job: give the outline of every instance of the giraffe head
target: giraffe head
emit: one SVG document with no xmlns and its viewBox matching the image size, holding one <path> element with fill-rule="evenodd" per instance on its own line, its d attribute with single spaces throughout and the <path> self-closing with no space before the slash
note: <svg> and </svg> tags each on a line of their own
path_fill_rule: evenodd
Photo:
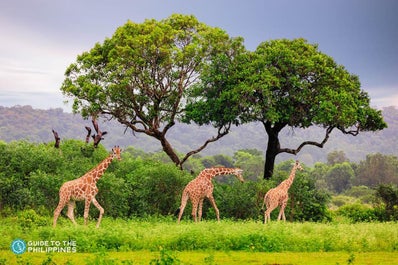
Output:
<svg viewBox="0 0 398 265">
<path fill-rule="evenodd" d="M 294 167 L 299 170 L 303 170 L 302 166 L 301 165 L 297 159 L 294 166 Z"/>
<path fill-rule="evenodd" d="M 244 182 L 243 175 L 242 177 L 243 170 L 239 168 L 235 168 L 233 172 L 230 174 L 233 174 L 237 177 L 239 181 Z"/>
<path fill-rule="evenodd" d="M 121 160 L 121 151 L 122 151 L 120 147 L 118 146 L 114 146 L 116 147 L 112 148 L 112 158 L 118 158 L 116 159 Z"/>
</svg>

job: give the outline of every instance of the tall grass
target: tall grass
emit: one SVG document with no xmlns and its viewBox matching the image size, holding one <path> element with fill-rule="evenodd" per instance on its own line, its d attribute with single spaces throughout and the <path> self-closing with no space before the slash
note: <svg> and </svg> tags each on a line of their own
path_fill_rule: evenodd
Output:
<svg viewBox="0 0 398 265">
<path fill-rule="evenodd" d="M 133 251 L 142 250 L 157 251 L 161 248 L 174 251 L 189 251 L 198 250 L 268 252 L 334 252 L 338 251 L 353 252 L 374 252 L 379 251 L 390 252 L 398 250 L 398 223 L 358 223 L 354 224 L 342 223 L 294 223 L 272 222 L 266 225 L 259 221 L 239 221 L 223 220 L 219 223 L 215 221 L 204 221 L 200 223 L 185 221 L 178 225 L 173 218 L 155 218 L 126 220 L 118 219 L 104 218 L 99 229 L 95 228 L 95 220 L 91 221 L 87 227 L 82 224 L 84 220 L 78 219 L 79 225 L 75 226 L 67 219 L 62 218 L 55 229 L 51 227 L 51 221 L 48 217 L 44 223 L 42 218 L 39 223 L 31 222 L 26 226 L 27 221 L 19 217 L 9 217 L 0 220 L 0 250 L 9 250 L 12 240 L 20 238 L 26 241 L 76 241 L 77 252 L 88 253 L 103 251 Z"/>
</svg>

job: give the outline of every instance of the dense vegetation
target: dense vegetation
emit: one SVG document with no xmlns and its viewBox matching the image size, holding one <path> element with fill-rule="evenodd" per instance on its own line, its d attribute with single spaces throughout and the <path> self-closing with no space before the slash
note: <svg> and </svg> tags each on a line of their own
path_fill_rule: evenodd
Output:
<svg viewBox="0 0 398 265">
<path fill-rule="evenodd" d="M 97 199 L 105 209 L 105 215 L 118 218 L 144 217 L 150 215 L 172 215 L 179 205 L 181 193 L 186 184 L 204 168 L 216 165 L 239 166 L 244 170 L 245 183 L 240 183 L 233 176 L 217 177 L 214 194 L 221 213 L 222 218 L 262 220 L 260 210 L 265 192 L 270 188 L 275 186 L 288 176 L 293 161 L 286 161 L 278 165 L 274 177 L 270 180 L 261 180 L 263 161 L 261 151 L 248 149 L 235 152 L 233 157 L 222 155 L 204 157 L 196 156 L 187 163 L 183 172 L 173 165 L 162 152 L 156 153 L 148 153 L 129 147 L 122 154 L 122 160 L 113 162 L 104 175 L 98 182 L 99 192 Z M 290 198 L 286 213 L 289 221 L 319 221 L 332 220 L 336 214 L 344 215 L 355 221 L 394 220 L 398 218 L 397 209 L 398 185 L 398 157 L 379 154 L 368 155 L 366 160 L 356 163 L 349 162 L 342 151 L 329 154 L 327 163 L 316 163 L 313 168 L 306 167 L 304 171 L 298 172 L 293 185 L 290 190 Z M 63 182 L 81 176 L 107 156 L 107 150 L 101 145 L 96 149 L 80 140 L 65 140 L 59 149 L 54 148 L 52 143 L 46 144 L 38 144 L 25 141 L 0 142 L 0 211 L 5 216 L 16 210 L 31 210 L 45 216 L 51 216 L 58 202 L 58 191 Z M 204 217 L 208 219 L 214 218 L 214 213 L 209 205 L 205 204 Z M 83 213 L 83 204 L 77 203 L 77 216 Z M 93 218 L 99 215 L 93 206 L 90 212 Z M 186 209 L 185 217 L 189 218 L 190 209 Z M 331 212 L 328 207 L 339 209 Z"/>
<path fill-rule="evenodd" d="M 307 264 L 349 264 L 395 264 L 398 246 L 397 223 L 360 223 L 356 224 L 338 223 L 287 223 L 275 222 L 265 225 L 257 221 L 237 221 L 223 220 L 219 224 L 214 220 L 206 221 L 196 224 L 192 222 L 184 222 L 178 225 L 168 217 L 156 217 L 124 220 L 105 217 L 99 229 L 95 229 L 95 222 L 90 223 L 87 227 L 81 225 L 75 226 L 66 219 L 61 220 L 59 227 L 55 229 L 49 226 L 51 222 L 50 218 L 45 218 L 39 222 L 34 215 L 27 212 L 15 218 L 6 218 L 2 220 L 0 244 L 0 264 L 56 264 L 247 264 L 276 264 Z M 38 240 L 47 241 L 72 241 L 76 243 L 76 253 L 38 253 L 28 252 L 22 255 L 14 255 L 9 249 L 10 242 L 16 238 L 23 238 L 26 242 Z M 267 262 L 263 259 L 274 253 L 282 253 L 290 257 L 283 263 L 284 258 L 277 256 Z M 220 255 L 234 256 L 229 259 L 220 259 Z M 364 260 L 360 257 L 366 253 L 372 253 Z M 34 223 L 30 222 L 28 218 L 34 218 Z M 331 260 L 325 260 L 331 254 Z M 310 257 L 304 261 L 302 257 Z M 289 252 L 296 255 L 289 256 Z M 187 255 L 191 257 L 182 258 Z"/>
<path fill-rule="evenodd" d="M 60 218 L 56 229 L 52 229 L 52 213 L 58 202 L 58 190 L 63 182 L 80 176 L 107 156 L 108 152 L 102 144 L 97 149 L 81 140 L 62 140 L 59 150 L 53 147 L 53 143 L 35 143 L 22 140 L 7 143 L 0 141 L 0 254 L 0 264 L 232 264 L 249 264 L 267 260 L 266 264 L 277 262 L 293 263 L 297 256 L 307 257 L 298 264 L 349 264 L 367 262 L 378 264 L 394 264 L 398 247 L 397 222 L 373 222 L 398 220 L 397 204 L 398 160 L 394 155 L 371 154 L 358 163 L 349 162 L 344 152 L 333 152 L 328 155 L 327 163 L 318 163 L 297 173 L 295 181 L 290 190 L 290 201 L 286 210 L 287 220 L 296 222 L 263 224 L 260 209 L 265 192 L 288 176 L 293 160 L 279 163 L 272 180 L 262 180 L 261 175 L 264 162 L 262 152 L 254 149 L 238 150 L 233 156 L 219 155 L 202 157 L 197 155 L 191 158 L 182 172 L 161 152 L 147 153 L 131 147 L 126 148 L 122 154 L 122 160 L 113 162 L 98 183 L 99 191 L 97 199 L 105 209 L 105 216 L 99 229 L 94 229 L 98 211 L 91 206 L 89 227 L 82 226 L 83 203 L 77 203 L 76 213 L 78 225 L 74 226 L 65 215 Z M 172 214 L 179 205 L 182 188 L 202 169 L 214 165 L 239 166 L 243 168 L 246 182 L 241 183 L 231 176 L 220 177 L 215 180 L 215 198 L 221 212 L 222 222 L 216 223 L 213 209 L 205 203 L 204 222 L 197 224 L 193 223 L 187 210 L 182 223 L 178 226 Z M 19 237 L 27 242 L 44 241 L 76 241 L 76 253 L 38 253 L 28 252 L 22 255 L 15 255 L 10 250 L 10 242 Z M 290 252 L 296 255 L 269 256 L 278 252 Z M 277 211 L 272 214 L 275 221 Z"/>
<path fill-rule="evenodd" d="M 273 222 L 267 225 L 253 221 L 236 221 L 224 220 L 218 224 L 215 220 L 205 221 L 195 225 L 191 222 L 184 222 L 178 225 L 169 218 L 154 218 L 121 220 L 104 219 L 103 226 L 95 230 L 95 223 L 89 224 L 88 228 L 82 225 L 75 226 L 67 220 L 63 220 L 59 228 L 55 229 L 38 222 L 31 223 L 29 229 L 25 226 L 28 221 L 27 214 L 18 217 L 18 222 L 12 219 L 3 220 L 5 225 L 0 230 L 5 236 L 0 239 L 0 249 L 4 250 L 14 238 L 23 237 L 25 241 L 44 240 L 72 240 L 77 242 L 77 252 L 93 252 L 102 250 L 113 251 L 126 251 L 147 250 L 156 251 L 160 246 L 166 249 L 178 251 L 201 250 L 230 251 L 277 252 L 292 251 L 296 252 L 371 251 L 396 251 L 398 247 L 398 234 L 396 230 L 396 223 L 379 223 L 375 224 L 365 223 L 356 224 L 338 223 L 325 224 L 319 223 L 291 223 Z M 44 222 L 52 223 L 47 217 Z"/>
</svg>

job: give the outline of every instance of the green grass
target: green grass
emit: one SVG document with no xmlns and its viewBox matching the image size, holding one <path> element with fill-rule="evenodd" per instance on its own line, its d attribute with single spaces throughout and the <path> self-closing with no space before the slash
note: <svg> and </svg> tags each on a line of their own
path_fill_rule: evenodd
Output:
<svg viewBox="0 0 398 265">
<path fill-rule="evenodd" d="M 0 264 L 50 264 L 50 260 L 58 264 L 147 264 L 161 260 L 180 261 L 184 264 L 394 264 L 398 259 L 398 223 L 309 223 L 272 222 L 266 225 L 259 221 L 239 221 L 223 220 L 219 223 L 213 220 L 196 223 L 184 220 L 178 225 L 173 218 L 153 218 L 127 220 L 104 218 L 100 228 L 95 228 L 96 220 L 90 220 L 88 227 L 84 226 L 82 218 L 77 220 L 79 224 L 75 227 L 68 219 L 61 217 L 55 230 L 51 225 L 51 217 L 33 217 L 25 215 L 0 219 Z M 26 252 L 18 257 L 10 251 L 10 243 L 17 238 L 21 238 L 27 242 L 38 241 L 76 241 L 76 253 L 55 253 L 51 254 Z M 87 260 L 92 263 L 81 263 L 82 260 Z M 100 263 L 100 260 L 107 260 L 107 263 Z"/>
<path fill-rule="evenodd" d="M 253 252 L 233 251 L 229 252 L 215 251 L 198 251 L 168 252 L 164 254 L 143 250 L 142 251 L 122 252 L 92 253 L 58 254 L 28 253 L 18 256 L 9 251 L 0 251 L 0 264 L 58 264 L 80 265 L 84 264 L 89 265 L 98 264 L 151 264 L 191 264 L 227 264 L 231 265 L 254 264 L 285 264 L 308 265 L 367 264 L 397 265 L 398 252 L 361 252 L 357 253 L 337 252 L 291 252 L 275 253 Z"/>
</svg>

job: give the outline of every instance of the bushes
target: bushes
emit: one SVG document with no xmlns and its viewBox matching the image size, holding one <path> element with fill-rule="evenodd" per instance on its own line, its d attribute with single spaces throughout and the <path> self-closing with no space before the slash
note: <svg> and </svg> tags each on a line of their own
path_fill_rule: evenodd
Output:
<svg viewBox="0 0 398 265">
<path fill-rule="evenodd" d="M 55 149 L 52 144 L 35 144 L 24 141 L 5 143 L 0 141 L 0 212 L 4 216 L 19 210 L 33 210 L 38 213 L 51 216 L 59 200 L 58 195 L 59 189 L 64 182 L 79 177 L 95 166 L 109 154 L 101 145 L 95 149 L 81 141 L 73 140 L 64 140 L 59 150 Z M 163 161 L 161 153 L 151 154 L 141 152 L 130 147 L 122 153 L 122 161 L 116 161 L 112 163 L 97 184 L 99 188 L 97 199 L 105 210 L 105 216 L 128 218 L 135 216 L 144 217 L 150 215 L 171 215 L 179 207 L 182 191 L 187 183 L 194 178 L 203 167 L 203 163 L 207 159 L 199 156 L 192 157 L 189 163 L 190 169 L 195 171 L 195 175 L 190 175 L 188 170 L 181 171 L 172 164 Z M 233 161 L 223 156 L 216 156 L 207 160 L 213 163 L 238 163 L 244 170 L 245 183 L 240 183 L 233 176 L 219 177 L 214 180 L 214 196 L 219 209 L 221 218 L 263 220 L 260 211 L 264 195 L 269 189 L 274 187 L 287 178 L 292 166 L 292 161 L 283 162 L 276 166 L 274 176 L 269 180 L 258 180 L 258 166 L 255 162 L 260 156 L 251 150 L 241 150 L 235 154 Z M 396 185 L 380 185 L 377 189 L 372 189 L 365 186 L 355 186 L 345 191 L 344 195 L 335 196 L 333 203 L 340 208 L 336 214 L 349 219 L 353 222 L 368 222 L 373 220 L 386 221 L 398 219 L 397 200 L 398 196 Z M 330 198 L 326 192 L 314 185 L 328 173 L 327 165 L 321 170 L 319 163 L 315 168 L 297 172 L 295 180 L 289 191 L 289 201 L 285 212 L 288 221 L 322 221 L 331 219 L 330 212 L 326 206 Z M 203 217 L 211 220 L 216 217 L 209 203 L 205 200 Z M 83 216 L 84 203 L 77 202 L 76 217 Z M 98 210 L 92 206 L 89 215 L 94 218 L 98 217 Z M 190 219 L 190 203 L 183 217 Z M 371 206 L 376 196 L 381 204 Z M 272 219 L 276 219 L 279 209 L 272 212 Z M 352 201 L 347 200 L 353 196 L 359 199 Z M 362 203 L 367 203 L 370 207 L 364 207 Z"/>
<path fill-rule="evenodd" d="M 82 154 L 81 150 L 85 145 L 83 142 L 74 140 L 65 140 L 59 149 L 55 149 L 52 144 L 35 144 L 24 141 L 18 141 L 12 142 L 0 148 L 0 211 L 4 208 L 10 208 L 15 210 L 19 210 L 27 208 L 33 208 L 46 207 L 53 210 L 56 206 L 58 202 L 58 192 L 61 185 L 65 181 L 79 177 L 107 155 L 107 151 L 102 147 L 98 148 L 89 158 Z"/>
<path fill-rule="evenodd" d="M 192 177 L 184 171 L 179 170 L 176 166 L 148 160 L 147 162 L 139 161 L 133 164 L 131 172 L 125 176 L 128 189 L 131 190 L 131 195 L 128 200 L 129 200 L 130 215 L 137 216 L 143 216 L 156 214 L 165 215 L 172 214 L 179 207 L 182 190 Z"/>
<path fill-rule="evenodd" d="M 357 222 L 369 222 L 373 221 L 378 220 L 378 217 L 374 209 L 364 205 L 358 204 L 349 204 L 351 205 L 346 205 L 339 208 L 336 213 L 345 217 L 349 218 L 352 222 L 356 223 Z"/>
<path fill-rule="evenodd" d="M 97 200 L 104 209 L 105 215 L 113 217 L 125 217 L 129 216 L 130 210 L 129 205 L 129 201 L 132 197 L 132 192 L 127 182 L 122 178 L 117 177 L 114 172 L 110 172 L 105 174 L 97 184 L 100 191 L 96 197 Z M 100 213 L 94 210 L 95 214 L 95 218 Z M 97 208 L 92 207 L 91 211 Z M 81 212 L 82 214 L 83 208 Z"/>
<path fill-rule="evenodd" d="M 27 230 L 31 229 L 35 227 L 45 226 L 49 225 L 46 218 L 39 215 L 32 209 L 29 210 L 25 210 L 18 213 L 18 223 L 21 227 L 23 230 Z"/>
<path fill-rule="evenodd" d="M 257 198 L 258 190 L 259 186 L 257 182 L 250 181 L 242 183 L 236 180 L 230 184 L 215 184 L 215 189 L 214 194 L 217 205 L 220 211 L 220 215 L 221 217 L 237 219 L 257 219 L 260 213 Z"/>
<path fill-rule="evenodd" d="M 25 141 L 13 142 L 8 144 L 0 143 L 0 210 L 3 214 L 17 210 L 32 209 L 43 214 L 51 216 L 59 201 L 58 192 L 62 184 L 69 180 L 78 178 L 95 166 L 109 154 L 101 145 L 95 149 L 81 141 L 73 140 L 64 140 L 59 149 L 55 149 L 52 144 L 33 144 Z M 106 171 L 97 184 L 99 191 L 97 199 L 105 211 L 105 216 L 128 218 L 135 216 L 144 217 L 150 215 L 171 215 L 179 207 L 182 191 L 187 183 L 197 176 L 198 172 L 203 169 L 202 163 L 205 159 L 201 157 L 192 157 L 190 163 L 191 169 L 196 171 L 195 175 L 190 175 L 187 170 L 182 171 L 170 163 L 162 162 L 158 154 L 146 154 L 129 148 L 122 153 L 122 161 L 114 161 Z M 253 174 L 257 174 L 257 166 L 253 172 L 250 168 L 245 168 L 244 177 L 247 181 L 240 183 L 234 177 L 230 176 L 214 180 L 215 189 L 214 194 L 222 218 L 245 219 L 252 219 L 257 220 L 263 216 L 259 211 L 263 201 L 263 197 L 266 192 L 288 176 L 291 166 L 289 160 L 277 168 L 274 179 L 267 181 L 258 179 Z M 287 216 L 292 220 L 324 220 L 326 213 L 326 197 L 314 188 L 315 179 L 307 172 L 299 175 L 291 189 L 291 202 L 286 211 Z M 259 156 L 255 153 L 245 156 L 246 151 L 242 151 L 234 158 L 239 160 L 243 169 L 247 165 L 246 161 L 253 161 Z M 203 217 L 211 219 L 215 218 L 213 208 L 205 201 Z M 84 202 L 77 202 L 75 215 L 79 217 L 83 215 Z M 217 156 L 210 160 L 226 163 L 232 163 L 225 156 Z M 97 218 L 99 213 L 95 207 L 91 206 L 90 213 L 91 218 Z M 190 204 L 185 211 L 185 218 L 190 218 Z"/>
<path fill-rule="evenodd" d="M 383 219 L 386 220 L 398 220 L 398 187 L 395 185 L 389 184 L 391 185 L 382 185 L 384 184 L 380 185 L 376 188 L 376 194 L 377 198 L 381 200 L 383 202 L 384 206 L 384 210 Z"/>
</svg>

